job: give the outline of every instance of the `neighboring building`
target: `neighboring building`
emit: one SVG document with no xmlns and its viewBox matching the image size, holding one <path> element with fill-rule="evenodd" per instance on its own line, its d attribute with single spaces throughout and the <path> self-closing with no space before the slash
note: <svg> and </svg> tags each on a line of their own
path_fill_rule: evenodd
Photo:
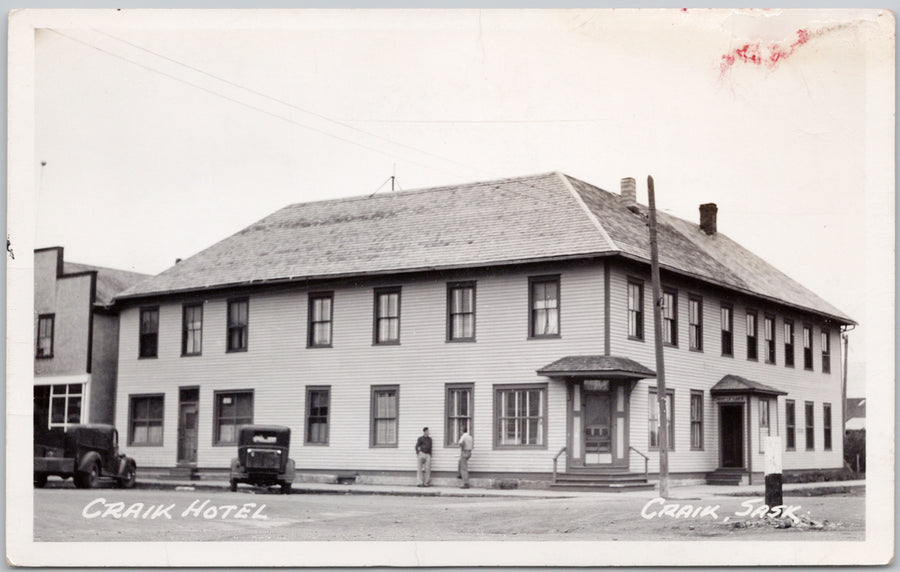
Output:
<svg viewBox="0 0 900 572">
<path fill-rule="evenodd" d="M 456 441 L 464 424 L 471 424 L 476 446 L 470 464 L 474 479 L 550 480 L 555 461 L 562 476 L 601 479 L 624 473 L 644 474 L 643 453 L 656 473 L 658 436 L 647 208 L 635 202 L 634 179 L 624 179 L 620 197 L 558 172 L 518 178 L 289 206 L 116 297 L 121 319 L 117 421 L 140 467 L 226 468 L 235 452 L 235 428 L 242 423 L 286 424 L 294 429 L 292 452 L 301 473 L 359 473 L 363 478 L 412 482 L 415 467 L 414 444 L 423 426 L 430 426 L 435 445 L 432 468 L 438 479 L 456 477 Z M 716 205 L 701 205 L 701 226 L 659 212 L 667 393 L 669 397 L 670 472 L 674 480 L 700 481 L 719 469 L 744 482 L 763 473 L 762 435 L 783 436 L 785 470 L 841 468 L 841 388 L 837 348 L 841 328 L 853 320 L 716 230 Z"/>
<path fill-rule="evenodd" d="M 846 403 L 846 413 L 847 419 L 844 427 L 845 431 L 866 431 L 866 398 L 847 398 Z"/>
<path fill-rule="evenodd" d="M 114 295 L 148 277 L 143 274 L 65 262 L 62 246 L 34 250 L 34 321 L 35 343 L 34 386 L 34 428 L 64 427 L 75 422 L 113 423 L 115 418 L 115 404 L 118 334 L 118 315 L 109 308 Z"/>
</svg>

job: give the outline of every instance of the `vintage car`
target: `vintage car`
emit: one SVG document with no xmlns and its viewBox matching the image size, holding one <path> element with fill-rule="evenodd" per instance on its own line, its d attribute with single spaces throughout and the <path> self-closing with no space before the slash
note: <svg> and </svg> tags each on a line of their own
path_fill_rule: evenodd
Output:
<svg viewBox="0 0 900 572">
<path fill-rule="evenodd" d="M 239 483 L 261 486 L 269 486 L 280 485 L 283 494 L 289 494 L 295 474 L 295 462 L 289 458 L 290 435 L 291 431 L 289 427 L 273 425 L 243 425 L 238 428 L 238 457 L 231 461 L 230 490 L 235 492 Z"/>
<path fill-rule="evenodd" d="M 103 424 L 84 424 L 82 425 L 71 425 L 66 428 L 36 429 L 34 437 L 34 487 L 42 487 L 46 484 L 48 476 L 53 475 L 66 479 L 72 477 L 77 488 L 92 488 L 103 478 L 113 478 L 121 489 L 134 487 L 136 475 L 136 465 L 135 460 L 118 451 L 118 432 L 114 426 Z"/>
</svg>

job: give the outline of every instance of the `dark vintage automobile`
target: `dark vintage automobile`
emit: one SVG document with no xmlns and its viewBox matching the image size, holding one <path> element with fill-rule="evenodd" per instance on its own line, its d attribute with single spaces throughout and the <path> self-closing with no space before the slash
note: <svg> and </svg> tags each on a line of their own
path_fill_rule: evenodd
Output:
<svg viewBox="0 0 900 572">
<path fill-rule="evenodd" d="M 289 458 L 290 435 L 291 431 L 289 427 L 273 425 L 243 425 L 238 430 L 238 457 L 231 461 L 230 490 L 236 492 L 239 482 L 259 486 L 269 486 L 280 485 L 282 493 L 289 494 L 295 474 L 295 462 Z"/>
<path fill-rule="evenodd" d="M 136 475 L 136 465 L 135 460 L 118 451 L 118 432 L 114 426 L 103 424 L 70 425 L 66 428 L 36 429 L 34 437 L 34 487 L 42 487 L 46 484 L 48 476 L 54 475 L 65 479 L 72 477 L 77 488 L 92 488 L 103 478 L 113 478 L 122 489 L 134 487 Z"/>
</svg>

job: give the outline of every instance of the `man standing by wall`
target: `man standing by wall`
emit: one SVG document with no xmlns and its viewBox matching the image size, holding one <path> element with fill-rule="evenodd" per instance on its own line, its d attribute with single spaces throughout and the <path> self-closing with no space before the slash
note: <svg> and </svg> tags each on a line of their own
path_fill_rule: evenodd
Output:
<svg viewBox="0 0 900 572">
<path fill-rule="evenodd" d="M 460 488 L 470 488 L 469 482 L 468 463 L 474 444 L 473 437 L 469 434 L 467 426 L 464 426 L 462 434 L 458 442 L 460 448 L 459 469 L 459 475 L 462 480 L 462 484 Z"/>
<path fill-rule="evenodd" d="M 417 487 L 430 487 L 431 467 L 432 441 L 429 435 L 429 428 L 424 426 L 422 435 L 418 438 L 415 446 L 415 450 L 417 454 Z"/>
</svg>

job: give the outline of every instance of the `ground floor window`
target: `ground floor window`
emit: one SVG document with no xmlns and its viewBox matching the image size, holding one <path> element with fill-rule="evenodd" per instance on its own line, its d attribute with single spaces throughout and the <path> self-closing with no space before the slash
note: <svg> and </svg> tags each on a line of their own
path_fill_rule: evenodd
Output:
<svg viewBox="0 0 900 572">
<path fill-rule="evenodd" d="M 691 449 L 696 450 L 703 450 L 703 391 L 693 390 L 691 392 Z"/>
<path fill-rule="evenodd" d="M 39 385 L 34 387 L 34 424 L 35 428 L 65 427 L 72 424 L 82 423 L 84 384 L 77 384 L 65 384 Z"/>
<path fill-rule="evenodd" d="M 657 397 L 658 392 L 656 387 L 649 388 L 648 413 L 649 447 L 653 449 L 659 449 L 659 430 L 660 426 L 659 409 Z M 668 450 L 674 450 L 675 437 L 674 424 L 674 390 L 667 390 L 667 406 Z"/>
<path fill-rule="evenodd" d="M 398 422 L 399 386 L 373 386 L 371 398 L 371 447 L 396 447 L 398 443 Z"/>
<path fill-rule="evenodd" d="M 805 402 L 805 418 L 806 430 L 805 434 L 806 448 L 808 450 L 814 450 L 814 402 Z"/>
<path fill-rule="evenodd" d="M 472 435 L 473 395 L 473 384 L 447 384 L 446 389 L 446 414 L 445 445 L 452 446 L 457 444 L 460 437 L 467 428 Z"/>
<path fill-rule="evenodd" d="M 214 444 L 218 445 L 231 445 L 236 444 L 237 426 L 253 423 L 253 390 L 242 391 L 215 392 Z"/>
<path fill-rule="evenodd" d="M 765 441 L 764 437 L 770 436 L 770 401 L 761 399 L 759 403 L 759 452 L 764 454 L 764 445 Z"/>
<path fill-rule="evenodd" d="M 796 421 L 795 402 L 792 400 L 787 400 L 785 406 L 786 440 L 786 450 L 794 450 L 796 446 L 796 441 L 795 437 L 796 429 Z"/>
<path fill-rule="evenodd" d="M 164 395 L 153 395 L 131 396 L 129 412 L 129 445 L 138 445 L 159 446 L 163 444 Z"/>
<path fill-rule="evenodd" d="M 329 414 L 330 400 L 330 387 L 321 387 L 313 386 L 307 388 L 306 401 L 306 444 L 328 445 Z"/>
<path fill-rule="evenodd" d="M 546 425 L 546 385 L 524 385 L 520 386 L 495 386 L 495 446 L 505 447 L 510 446 L 527 446 L 546 447 L 545 429 Z"/>
<path fill-rule="evenodd" d="M 832 427 L 831 404 L 827 403 L 823 403 L 823 416 L 824 438 L 824 450 L 832 450 Z"/>
</svg>

